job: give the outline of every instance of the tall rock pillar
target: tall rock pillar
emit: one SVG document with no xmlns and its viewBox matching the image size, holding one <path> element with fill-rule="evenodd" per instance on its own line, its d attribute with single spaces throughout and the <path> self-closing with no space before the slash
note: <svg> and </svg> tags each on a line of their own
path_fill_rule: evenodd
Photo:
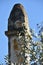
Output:
<svg viewBox="0 0 43 65">
<path fill-rule="evenodd" d="M 9 61 L 9 65 L 29 65 L 29 62 L 30 58 L 28 52 L 29 54 L 29 47 L 31 35 L 30 30 L 28 24 L 28 18 L 23 6 L 20 4 L 15 4 L 11 11 L 10 15 L 8 19 L 8 31 L 5 31 L 5 33 L 8 38 L 8 51 Z"/>
</svg>

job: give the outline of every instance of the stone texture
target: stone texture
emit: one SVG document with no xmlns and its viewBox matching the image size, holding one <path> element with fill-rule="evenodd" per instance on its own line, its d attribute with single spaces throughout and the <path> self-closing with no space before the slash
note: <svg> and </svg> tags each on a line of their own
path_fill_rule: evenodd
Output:
<svg viewBox="0 0 43 65">
<path fill-rule="evenodd" d="M 4 33 L 8 36 L 8 40 L 11 41 L 9 42 L 10 46 L 8 50 L 10 50 L 9 55 L 10 57 L 9 58 L 11 62 L 11 64 L 9 65 L 14 65 L 14 63 L 17 63 L 17 65 L 21 64 L 22 62 L 23 64 L 24 58 L 24 56 L 23 58 L 21 51 L 25 48 L 22 48 L 24 43 L 23 38 L 19 38 L 21 37 L 19 36 L 21 32 L 22 32 L 22 37 L 23 35 L 24 34 L 26 38 L 27 35 L 29 35 L 29 41 L 31 37 L 31 35 L 30 30 L 28 22 L 29 22 L 28 19 L 27 13 L 25 11 L 24 7 L 20 4 L 15 4 L 11 11 L 10 15 L 8 19 L 8 31 L 7 31 Z M 28 33 L 24 33 L 22 31 L 23 31 L 24 26 L 26 28 L 26 32 Z M 30 58 L 28 54 L 25 54 L 29 57 L 27 59 L 29 63 Z M 25 46 L 27 46 L 28 49 L 29 47 L 29 43 Z M 29 65 L 28 63 L 27 65 Z M 9 39 L 10 39 L 11 40 L 9 40 Z"/>
</svg>

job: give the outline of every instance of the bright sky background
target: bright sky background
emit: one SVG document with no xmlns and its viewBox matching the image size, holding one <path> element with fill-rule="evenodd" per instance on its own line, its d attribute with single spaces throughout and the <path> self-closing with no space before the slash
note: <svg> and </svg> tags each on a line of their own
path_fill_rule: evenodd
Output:
<svg viewBox="0 0 43 65">
<path fill-rule="evenodd" d="M 21 3 L 24 7 L 28 15 L 30 27 L 33 29 L 37 30 L 36 24 L 42 22 L 43 20 L 43 0 L 0 0 L 0 63 L 3 62 L 4 64 L 4 56 L 8 54 L 8 39 L 5 35 L 5 32 L 7 29 L 8 24 L 7 26 L 8 22 L 8 19 L 10 12 L 12 8 L 15 3 Z"/>
</svg>

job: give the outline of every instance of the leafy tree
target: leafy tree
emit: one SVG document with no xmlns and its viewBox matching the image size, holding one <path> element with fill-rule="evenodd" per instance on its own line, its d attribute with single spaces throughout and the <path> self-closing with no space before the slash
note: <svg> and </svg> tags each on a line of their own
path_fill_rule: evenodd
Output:
<svg viewBox="0 0 43 65">
<path fill-rule="evenodd" d="M 31 60 L 30 58 L 31 64 L 32 65 L 36 65 L 34 64 L 39 65 L 43 65 L 43 26 L 40 24 L 41 25 L 37 24 L 38 29 L 38 33 L 37 36 L 35 32 L 34 34 L 34 31 L 31 29 L 32 36 L 36 38 L 37 39 L 39 40 L 37 41 L 35 41 L 34 38 L 32 39 L 30 47 L 30 56 Z"/>
<path fill-rule="evenodd" d="M 37 36 L 35 32 L 34 34 L 34 32 L 31 28 L 30 30 L 32 37 L 33 38 L 30 37 L 26 30 L 26 28 L 24 26 L 23 31 L 20 31 L 19 34 L 20 37 L 19 40 L 23 41 L 24 44 L 21 46 L 21 50 L 22 48 L 20 55 L 21 55 L 25 58 L 24 59 L 23 65 L 43 65 L 43 26 L 40 24 L 41 25 L 37 24 L 38 30 L 38 32 Z M 27 57 L 25 54 L 28 54 L 30 57 L 30 64 L 28 64 Z M 8 56 L 5 57 L 6 65 L 9 64 L 8 60 Z M 29 49 L 27 46 L 29 43 Z M 37 40 L 34 40 L 35 37 Z M 28 34 L 26 35 L 25 36 L 26 33 Z"/>
</svg>

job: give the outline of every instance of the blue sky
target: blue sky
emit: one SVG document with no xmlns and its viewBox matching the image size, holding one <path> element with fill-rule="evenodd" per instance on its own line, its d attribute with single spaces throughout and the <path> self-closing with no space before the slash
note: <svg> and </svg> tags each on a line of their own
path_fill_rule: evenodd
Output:
<svg viewBox="0 0 43 65">
<path fill-rule="evenodd" d="M 3 62 L 4 64 L 4 56 L 8 54 L 8 39 L 5 35 L 5 32 L 7 29 L 8 24 L 7 26 L 8 22 L 8 18 L 12 8 L 15 3 L 21 3 L 24 7 L 28 15 L 30 27 L 33 29 L 35 29 L 37 32 L 37 29 L 36 24 L 42 22 L 43 20 L 43 0 L 0 0 L 0 63 Z"/>
</svg>

